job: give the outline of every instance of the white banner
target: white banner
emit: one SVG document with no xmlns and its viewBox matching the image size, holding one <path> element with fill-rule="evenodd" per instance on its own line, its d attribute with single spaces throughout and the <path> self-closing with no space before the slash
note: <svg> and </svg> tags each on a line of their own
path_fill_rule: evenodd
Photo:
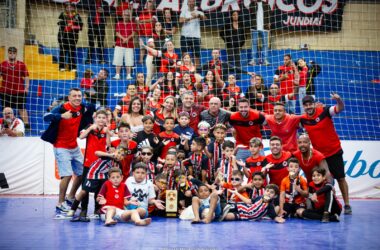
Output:
<svg viewBox="0 0 380 250">
<path fill-rule="evenodd" d="M 9 185 L 9 189 L 0 189 L 0 194 L 58 194 L 59 180 L 53 152 L 52 145 L 43 141 L 37 137 L 14 138 L 0 137 L 0 173 L 4 173 Z M 380 156 L 377 152 L 380 147 L 380 141 L 342 141 L 342 145 L 344 150 L 345 170 L 349 187 L 350 197 L 363 198 L 380 198 Z M 268 141 L 264 139 L 265 153 L 269 154 Z M 80 146 L 83 150 L 85 145 L 85 140 L 78 140 Z M 336 182 L 337 195 L 339 193 L 339 189 Z"/>
</svg>

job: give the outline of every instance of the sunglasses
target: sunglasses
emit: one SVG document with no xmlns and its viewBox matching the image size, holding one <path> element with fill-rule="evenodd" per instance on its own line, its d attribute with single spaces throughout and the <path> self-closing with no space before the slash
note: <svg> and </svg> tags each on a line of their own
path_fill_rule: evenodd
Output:
<svg viewBox="0 0 380 250">
<path fill-rule="evenodd" d="M 239 178 L 231 178 L 231 181 L 241 181 L 241 179 Z"/>
<path fill-rule="evenodd" d="M 141 155 L 145 156 L 146 155 L 151 156 L 153 154 L 149 152 L 142 152 Z"/>
<path fill-rule="evenodd" d="M 256 181 L 260 181 L 264 179 L 260 178 L 255 178 L 252 180 Z"/>
</svg>

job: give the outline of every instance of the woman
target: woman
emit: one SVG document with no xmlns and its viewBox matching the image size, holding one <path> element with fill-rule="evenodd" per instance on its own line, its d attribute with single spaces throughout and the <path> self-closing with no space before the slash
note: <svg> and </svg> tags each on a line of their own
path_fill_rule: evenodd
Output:
<svg viewBox="0 0 380 250">
<path fill-rule="evenodd" d="M 142 43 L 141 46 L 145 48 L 148 52 L 150 54 L 155 57 L 160 57 L 161 59 L 161 66 L 159 70 L 160 73 L 166 73 L 171 72 L 175 73 L 176 71 L 176 64 L 178 59 L 178 55 L 175 52 L 174 47 L 174 43 L 171 41 L 167 41 L 165 44 L 166 50 L 160 50 L 156 49 L 153 47 L 147 46 Z"/>
<path fill-rule="evenodd" d="M 222 81 L 217 71 L 215 76 L 213 71 L 209 70 L 207 72 L 203 83 L 199 83 L 196 87 L 198 91 L 197 96 L 197 98 L 198 102 L 207 108 L 209 107 L 209 102 L 212 97 L 217 97 L 221 99 L 222 99 L 222 92 L 225 86 L 225 85 L 224 81 Z"/>
<path fill-rule="evenodd" d="M 113 114 L 111 108 L 107 107 L 105 107 L 105 108 L 107 115 L 107 127 L 109 130 L 111 134 L 111 137 L 118 135 L 116 133 L 117 125 L 115 120 L 113 116 Z"/>
<path fill-rule="evenodd" d="M 178 74 L 177 78 L 182 78 L 183 73 L 187 72 L 190 73 L 192 83 L 198 83 L 201 81 L 201 77 L 200 75 L 196 73 L 196 68 L 192 61 L 189 53 L 183 53 L 182 56 L 182 61 L 177 63 Z"/>
<path fill-rule="evenodd" d="M 304 59 L 303 58 L 299 58 L 297 62 L 299 74 L 299 85 L 298 96 L 301 112 L 302 115 L 304 111 L 302 100 L 306 95 L 306 85 L 308 73 L 308 68 L 306 63 Z"/>
<path fill-rule="evenodd" d="M 173 117 L 176 121 L 177 119 L 177 106 L 175 97 L 171 96 L 167 96 L 164 101 L 160 109 L 155 110 L 153 113 L 155 120 L 154 126 L 153 129 L 154 132 L 157 136 L 160 132 L 164 131 L 163 125 L 164 123 L 164 119 L 167 117 Z"/>
<path fill-rule="evenodd" d="M 143 73 L 139 72 L 136 76 L 136 81 L 135 83 L 137 91 L 137 95 L 141 98 L 143 102 L 145 102 L 147 97 L 148 97 L 149 91 L 149 87 L 145 85 L 145 78 Z"/>
<path fill-rule="evenodd" d="M 159 88 L 155 88 L 153 91 L 152 96 L 148 98 L 147 97 L 146 114 L 148 114 L 155 111 L 155 110 L 160 109 L 163 101 L 162 101 L 163 99 L 161 97 L 161 91 Z"/>
<path fill-rule="evenodd" d="M 143 124 L 142 119 L 144 115 L 143 108 L 143 103 L 139 96 L 138 98 L 138 96 L 132 98 L 129 105 L 128 111 L 127 113 L 122 115 L 121 120 L 121 122 L 124 122 L 129 124 L 130 125 L 130 129 L 132 133 L 136 133 L 143 130 Z"/>
<path fill-rule="evenodd" d="M 243 26 L 242 28 L 242 22 L 240 19 L 239 12 L 234 10 L 231 14 L 230 22 L 226 23 L 224 27 L 220 33 L 221 38 L 223 39 L 226 45 L 227 59 L 228 63 L 233 65 L 237 67 L 241 67 L 240 61 L 240 57 L 241 49 L 244 45 L 245 41 L 245 31 Z"/>
<path fill-rule="evenodd" d="M 268 95 L 268 91 L 264 84 L 263 79 L 261 75 L 253 75 L 251 78 L 251 83 L 248 89 L 247 95 L 247 99 L 250 101 L 250 105 L 252 109 L 256 109 L 260 111 L 264 111 L 264 100 Z"/>
<path fill-rule="evenodd" d="M 165 8 L 164 11 L 164 15 L 162 24 L 163 26 L 166 37 L 166 38 L 171 40 L 173 39 L 173 35 L 177 32 L 177 27 L 174 19 L 173 18 L 172 10 L 168 8 Z"/>
<path fill-rule="evenodd" d="M 176 83 L 174 76 L 175 75 L 171 72 L 167 72 L 165 76 L 159 79 L 156 83 L 152 85 L 151 90 L 157 89 L 157 88 L 161 90 L 161 98 L 164 99 L 168 96 L 171 95 L 171 96 L 175 96 L 178 94 L 177 89 L 178 89 Z"/>
<path fill-rule="evenodd" d="M 65 63 L 67 60 L 68 66 L 68 70 L 75 72 L 77 68 L 76 61 L 76 45 L 78 41 L 78 33 L 82 30 L 83 24 L 82 20 L 79 14 L 75 10 L 73 3 L 67 2 L 65 5 L 65 11 L 60 14 L 58 23 L 59 27 L 58 37 L 59 49 L 59 67 L 60 71 L 66 71 Z"/>
</svg>

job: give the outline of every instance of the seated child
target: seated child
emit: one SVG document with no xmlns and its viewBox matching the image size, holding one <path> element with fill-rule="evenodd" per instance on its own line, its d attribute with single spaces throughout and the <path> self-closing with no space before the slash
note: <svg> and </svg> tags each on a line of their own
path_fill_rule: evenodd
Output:
<svg viewBox="0 0 380 250">
<path fill-rule="evenodd" d="M 154 189 L 156 193 L 156 200 L 161 200 L 159 201 L 165 202 L 166 198 L 167 182 L 167 178 L 166 174 L 161 174 L 163 173 L 156 175 L 154 182 Z M 150 215 L 155 216 L 163 216 L 165 215 L 165 211 L 159 209 L 153 204 L 152 204 L 148 206 L 148 211 Z"/>
<path fill-rule="evenodd" d="M 122 221 L 131 221 L 138 225 L 147 225 L 151 223 L 151 219 L 147 218 L 149 214 L 148 213 L 148 204 L 154 204 L 157 208 L 162 210 L 166 208 L 163 205 L 161 200 L 157 200 L 155 191 L 152 181 L 146 180 L 147 170 L 147 165 L 142 162 L 138 162 L 133 167 L 133 175 L 126 180 L 126 184 L 132 196 L 131 201 L 135 201 L 136 203 L 130 204 L 126 207 L 126 211 L 123 212 L 120 217 Z"/>
<path fill-rule="evenodd" d="M 197 193 L 195 187 L 190 180 L 187 179 L 186 175 L 182 174 L 177 177 L 177 185 L 178 197 L 180 209 L 184 209 L 189 206 L 191 205 L 193 196 L 197 195 Z"/>
<path fill-rule="evenodd" d="M 283 216 L 286 217 L 295 215 L 295 213 L 299 214 L 302 208 L 306 208 L 306 197 L 308 197 L 308 189 L 307 182 L 303 176 L 299 176 L 300 168 L 299 163 L 297 158 L 292 157 L 288 161 L 288 167 L 289 175 L 282 180 L 280 190 L 280 201 L 279 205 L 280 207 L 279 216 Z"/>
<path fill-rule="evenodd" d="M 251 191 L 247 191 L 251 193 L 251 199 L 255 199 L 257 197 L 262 196 L 264 195 L 265 187 L 264 182 L 265 184 L 265 177 L 264 173 L 257 171 L 252 174 L 252 182 L 249 184 L 248 185 Z"/>
<path fill-rule="evenodd" d="M 202 184 L 198 184 L 198 196 L 194 196 L 192 199 L 192 207 L 195 218 L 192 221 L 193 224 L 198 223 L 209 223 L 214 220 L 219 218 L 222 212 L 219 199 L 217 192 L 210 193 L 210 189 L 206 185 Z"/>
<path fill-rule="evenodd" d="M 190 122 L 190 116 L 188 112 L 184 111 L 179 113 L 178 120 L 179 125 L 174 128 L 174 132 L 180 136 L 181 144 L 185 151 L 189 151 L 190 147 L 190 143 L 194 136 L 194 129 L 189 126 Z"/>
<path fill-rule="evenodd" d="M 219 221 L 228 220 L 258 220 L 265 216 L 268 216 L 274 220 L 279 223 L 283 223 L 286 221 L 281 217 L 277 216 L 273 202 L 273 200 L 278 196 L 279 192 L 278 186 L 274 184 L 269 184 L 265 189 L 264 195 L 258 197 L 254 199 L 249 199 L 240 194 L 237 190 L 231 190 L 231 192 L 239 197 L 244 203 L 228 204 L 226 205 L 223 211 L 223 215 L 220 217 Z"/>
<path fill-rule="evenodd" d="M 226 182 L 222 181 L 221 183 L 221 187 L 227 189 L 227 199 L 228 203 L 232 203 L 241 202 L 242 200 L 237 196 L 232 193 L 231 190 L 238 190 L 239 193 L 243 196 L 249 199 L 249 195 L 244 188 L 242 188 L 243 177 L 243 173 L 242 172 L 238 170 L 233 170 L 232 175 L 231 182 Z"/>
<path fill-rule="evenodd" d="M 331 222 L 329 221 L 339 222 L 339 216 L 342 210 L 342 206 L 334 194 L 333 185 L 327 181 L 327 172 L 325 168 L 321 167 L 315 167 L 312 171 L 312 181 L 309 185 L 310 198 L 313 205 L 313 209 L 301 209 L 297 212 L 299 216 L 304 218 L 316 220 L 320 220 L 323 222 Z"/>
</svg>

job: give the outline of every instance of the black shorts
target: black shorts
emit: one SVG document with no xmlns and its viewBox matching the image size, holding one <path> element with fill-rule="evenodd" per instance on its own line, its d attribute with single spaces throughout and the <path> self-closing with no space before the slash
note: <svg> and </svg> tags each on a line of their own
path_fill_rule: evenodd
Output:
<svg viewBox="0 0 380 250">
<path fill-rule="evenodd" d="M 303 204 L 288 203 L 284 203 L 284 207 L 283 208 L 285 212 L 286 210 L 286 214 L 285 217 L 292 216 L 294 215 L 299 208 L 303 208 L 306 209 L 306 205 L 302 203 Z"/>
<path fill-rule="evenodd" d="M 83 167 L 82 178 L 82 189 L 84 189 L 86 181 L 87 181 L 87 175 L 89 171 L 89 167 Z"/>
<path fill-rule="evenodd" d="M 201 44 L 201 39 L 199 38 L 191 37 L 187 37 L 181 36 L 180 41 L 181 46 L 181 50 L 182 54 L 187 52 L 192 51 L 193 55 L 194 56 L 200 58 Z"/>
<path fill-rule="evenodd" d="M 345 178 L 345 173 L 343 157 L 343 150 L 340 150 L 340 151 L 333 155 L 325 158 L 329 168 L 329 170 L 334 179 L 340 180 L 339 179 Z"/>
<path fill-rule="evenodd" d="M 106 181 L 106 179 L 100 179 L 102 180 L 96 179 L 87 179 L 82 185 L 82 189 L 90 193 L 90 192 L 94 193 L 98 193 L 100 190 L 102 186 Z"/>
<path fill-rule="evenodd" d="M 3 109 L 6 107 L 11 107 L 12 109 L 16 109 L 20 110 L 21 109 L 25 109 L 26 98 L 26 94 L 24 93 L 14 94 L 0 93 L 1 102 Z"/>
</svg>

